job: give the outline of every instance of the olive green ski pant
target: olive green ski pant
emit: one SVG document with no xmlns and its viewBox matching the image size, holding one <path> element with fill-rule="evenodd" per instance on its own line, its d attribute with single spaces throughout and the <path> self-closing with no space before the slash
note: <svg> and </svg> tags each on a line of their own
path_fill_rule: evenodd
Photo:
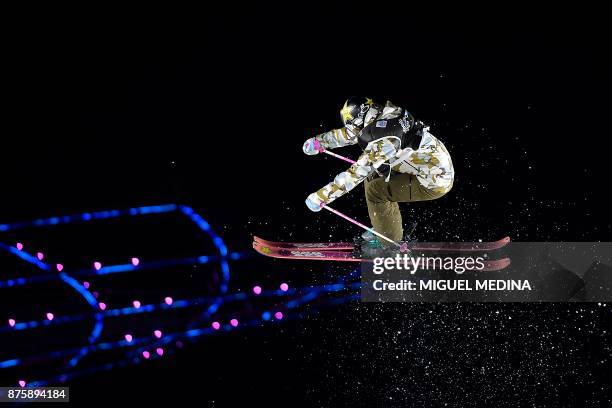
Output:
<svg viewBox="0 0 612 408">
<path fill-rule="evenodd" d="M 365 192 L 369 216 L 374 230 L 386 236 L 395 241 L 399 241 L 403 239 L 403 234 L 402 217 L 399 208 L 398 202 L 411 202 L 431 200 L 439 198 L 451 189 L 449 188 L 445 191 L 436 191 L 428 189 L 421 184 L 417 179 L 415 175 L 409 174 L 393 173 L 388 183 L 383 177 L 378 177 L 372 180 L 365 180 Z M 385 244 L 386 240 L 381 242 Z"/>
</svg>

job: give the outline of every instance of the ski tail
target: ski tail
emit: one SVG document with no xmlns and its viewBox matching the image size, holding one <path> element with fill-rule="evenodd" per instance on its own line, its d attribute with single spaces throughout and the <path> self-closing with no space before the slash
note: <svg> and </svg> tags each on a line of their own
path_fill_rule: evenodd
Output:
<svg viewBox="0 0 612 408">
<path fill-rule="evenodd" d="M 270 241 L 254 236 L 254 241 L 263 245 L 279 248 L 292 249 L 317 250 L 321 251 L 328 250 L 354 250 L 354 244 L 347 242 L 331 242 L 327 243 L 317 242 L 280 242 Z"/>
<path fill-rule="evenodd" d="M 280 248 L 264 244 L 257 242 L 253 242 L 253 248 L 260 254 L 270 257 L 285 259 L 318 260 L 338 261 L 357 262 L 371 262 L 371 260 L 358 258 L 354 256 L 351 252 L 345 251 L 332 251 L 328 250 L 322 251 L 315 249 L 302 249 L 298 250 L 294 248 Z"/>
</svg>

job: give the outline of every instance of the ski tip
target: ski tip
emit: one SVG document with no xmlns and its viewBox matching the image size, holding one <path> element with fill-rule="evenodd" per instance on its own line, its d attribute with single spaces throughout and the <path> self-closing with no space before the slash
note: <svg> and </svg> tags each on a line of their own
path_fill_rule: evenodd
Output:
<svg viewBox="0 0 612 408">
<path fill-rule="evenodd" d="M 253 248 L 259 253 L 263 255 L 270 256 L 268 255 L 272 252 L 271 251 L 270 247 L 254 242 L 253 244 Z"/>
<path fill-rule="evenodd" d="M 263 244 L 270 244 L 274 243 L 273 241 L 269 241 L 255 235 L 253 237 L 253 241 L 254 243 Z"/>
</svg>

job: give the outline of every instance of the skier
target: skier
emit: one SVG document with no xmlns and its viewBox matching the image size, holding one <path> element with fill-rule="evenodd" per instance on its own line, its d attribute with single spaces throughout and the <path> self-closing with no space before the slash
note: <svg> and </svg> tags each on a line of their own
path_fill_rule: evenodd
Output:
<svg viewBox="0 0 612 408">
<path fill-rule="evenodd" d="M 365 180 L 365 193 L 369 216 L 374 230 L 397 242 L 403 239 L 402 219 L 398 202 L 411 202 L 438 199 L 452 189 L 454 178 L 454 171 L 450 155 L 442 142 L 433 136 L 422 122 L 416 121 L 408 111 L 394 105 L 389 101 L 383 106 L 368 98 L 358 97 L 351 97 L 345 103 L 340 112 L 344 127 L 327 132 L 306 140 L 303 146 L 304 154 L 314 155 L 328 149 L 357 144 L 363 149 L 363 153 L 349 169 L 337 175 L 333 181 L 314 193 L 310 194 L 306 200 L 306 204 L 309 209 L 316 212 L 321 210 L 323 204 L 328 204 L 350 191 Z M 367 232 L 362 235 L 365 241 L 376 241 L 373 234 Z"/>
</svg>

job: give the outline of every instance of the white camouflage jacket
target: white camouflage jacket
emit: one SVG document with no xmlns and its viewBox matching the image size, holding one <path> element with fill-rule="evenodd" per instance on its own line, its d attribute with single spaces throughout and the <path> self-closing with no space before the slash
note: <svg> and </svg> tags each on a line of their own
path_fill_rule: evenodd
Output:
<svg viewBox="0 0 612 408">
<path fill-rule="evenodd" d="M 311 210 L 316 211 L 321 210 L 321 203 L 328 204 L 350 191 L 372 174 L 384 163 L 390 164 L 393 171 L 415 175 L 420 183 L 425 187 L 439 193 L 447 193 L 452 187 L 454 176 L 454 170 L 450 154 L 442 143 L 430 133 L 428 127 L 423 127 L 422 132 L 422 138 L 417 148 L 406 147 L 402 148 L 398 144 L 397 138 L 392 136 L 382 137 L 367 144 L 362 155 L 345 171 L 337 175 L 334 180 L 308 197 L 306 204 Z M 404 110 L 388 101 L 382 111 L 373 107 L 366 114 L 363 127 L 359 128 L 350 125 L 321 134 L 314 138 L 324 149 L 332 149 L 344 146 L 357 144 L 361 132 L 376 121 L 377 128 L 379 123 L 384 123 L 388 120 L 399 118 Z"/>
</svg>

